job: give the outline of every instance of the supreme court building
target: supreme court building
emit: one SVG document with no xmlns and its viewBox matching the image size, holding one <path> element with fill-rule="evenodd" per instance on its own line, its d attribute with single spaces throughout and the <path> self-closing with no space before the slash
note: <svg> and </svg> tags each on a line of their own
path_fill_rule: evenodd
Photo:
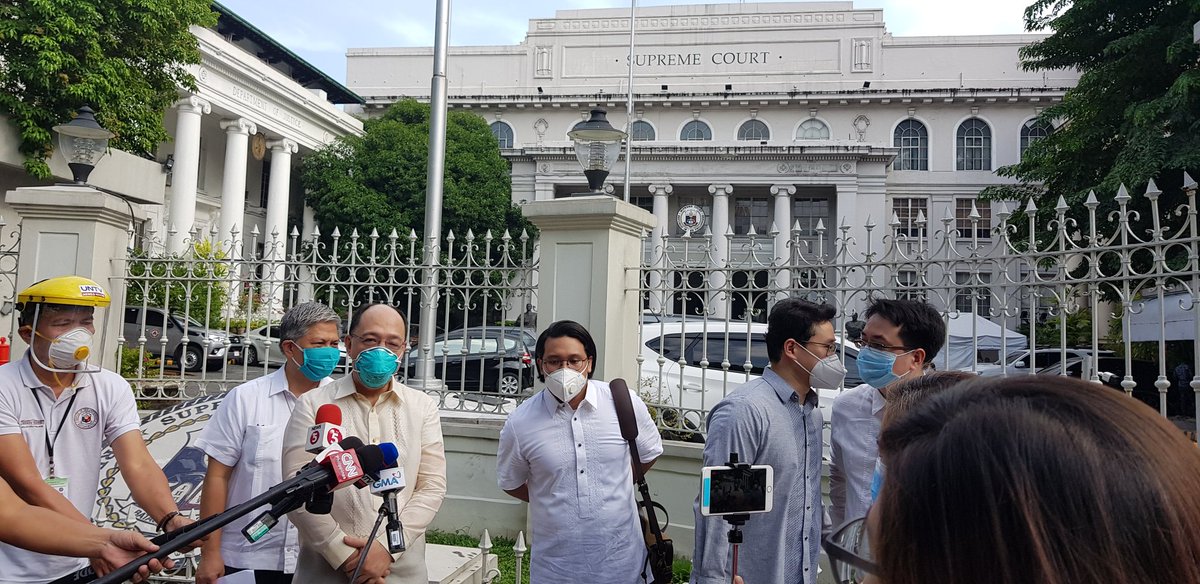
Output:
<svg viewBox="0 0 1200 584">
<path fill-rule="evenodd" d="M 778 228 L 776 249 L 786 240 L 788 228 L 798 225 L 804 238 L 815 238 L 821 221 L 829 244 L 843 222 L 861 242 L 868 219 L 880 226 L 898 218 L 902 230 L 914 229 L 919 215 L 934 220 L 953 215 L 961 235 L 969 237 L 973 204 L 980 216 L 978 235 L 990 237 L 991 205 L 976 198 L 982 188 L 1005 181 L 993 171 L 1017 162 L 1027 144 L 1053 130 L 1034 119 L 1078 80 L 1075 71 L 1023 71 L 1017 51 L 1040 35 L 962 36 L 896 37 L 888 33 L 882 9 L 856 9 L 852 1 L 742 4 L 705 4 L 638 8 L 636 30 L 631 201 L 653 213 L 668 236 L 683 235 L 679 211 L 694 205 L 715 235 L 732 232 L 734 240 Z M 516 45 L 451 47 L 448 62 L 449 107 L 474 112 L 488 120 L 512 169 L 512 194 L 516 203 L 560 197 L 588 189 L 567 133 L 596 107 L 607 109 L 614 127 L 625 127 L 629 9 L 560 10 L 551 18 L 530 20 L 526 41 Z M 347 87 L 364 98 L 368 116 L 407 96 L 428 101 L 432 48 L 361 48 L 348 50 Z M 624 156 L 613 167 L 608 183 L 623 196 Z"/>
</svg>

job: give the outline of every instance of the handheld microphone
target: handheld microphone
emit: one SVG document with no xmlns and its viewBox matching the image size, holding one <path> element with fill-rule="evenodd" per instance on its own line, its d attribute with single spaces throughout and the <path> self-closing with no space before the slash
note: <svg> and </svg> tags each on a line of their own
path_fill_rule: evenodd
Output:
<svg viewBox="0 0 1200 584">
<path fill-rule="evenodd" d="M 287 491 L 287 497 L 278 499 L 279 510 L 295 510 L 314 493 L 328 493 L 356 482 L 368 472 L 377 473 L 383 466 L 383 455 L 378 445 L 365 445 L 353 450 L 336 452 L 319 463 L 307 465 L 294 477 L 272 488 L 271 491 Z M 262 538 L 278 521 L 286 511 L 275 514 L 271 510 L 262 514 L 243 529 L 242 534 L 249 542 L 255 542 Z"/>
<path fill-rule="evenodd" d="M 333 493 L 317 491 L 303 504 L 307 513 L 318 515 L 322 515 L 331 513 L 333 501 Z M 339 450 L 351 450 L 363 446 L 363 442 L 355 436 L 351 436 L 344 439 L 336 445 L 331 446 L 318 455 L 311 464 L 318 463 L 324 461 L 328 455 Z M 276 518 L 280 517 L 295 508 L 283 510 Z M 386 456 L 385 452 L 384 466 L 387 466 Z"/>
<path fill-rule="evenodd" d="M 389 552 L 394 554 L 406 551 L 399 514 L 397 495 L 406 485 L 403 469 L 399 468 L 386 468 L 380 472 L 380 479 L 371 485 L 371 492 L 384 498 L 384 508 L 387 516 L 386 535 Z"/>
<path fill-rule="evenodd" d="M 331 446 L 337 445 L 343 439 L 344 431 L 340 425 L 342 421 L 342 414 L 339 407 L 334 404 L 323 404 L 317 411 L 314 424 L 308 431 L 305 451 L 317 455 Z"/>
</svg>

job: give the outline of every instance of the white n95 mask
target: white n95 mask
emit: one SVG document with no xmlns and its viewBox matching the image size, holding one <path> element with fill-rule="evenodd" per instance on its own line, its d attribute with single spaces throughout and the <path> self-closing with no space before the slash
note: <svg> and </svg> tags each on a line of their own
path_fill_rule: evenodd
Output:
<svg viewBox="0 0 1200 584">
<path fill-rule="evenodd" d="M 587 381 L 585 376 L 580 372 L 565 366 L 546 376 L 546 388 L 559 400 L 564 403 L 568 402 L 580 393 L 586 385 Z"/>
</svg>

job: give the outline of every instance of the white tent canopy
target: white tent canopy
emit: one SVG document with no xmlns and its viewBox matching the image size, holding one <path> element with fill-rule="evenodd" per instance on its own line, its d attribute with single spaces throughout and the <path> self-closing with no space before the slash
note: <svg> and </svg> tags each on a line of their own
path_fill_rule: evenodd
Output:
<svg viewBox="0 0 1200 584">
<path fill-rule="evenodd" d="M 1130 342 L 1195 340 L 1196 336 L 1196 327 L 1197 311 L 1193 305 L 1191 294 L 1185 293 L 1165 294 L 1161 303 L 1156 295 L 1134 302 L 1133 308 L 1136 312 L 1128 315 L 1130 327 Z"/>
<path fill-rule="evenodd" d="M 999 350 L 1006 345 L 1009 354 L 1028 348 L 1028 338 L 1023 334 L 1010 330 L 973 313 L 950 313 L 947 322 L 949 338 L 944 355 L 938 355 L 934 361 L 937 367 L 943 370 L 970 369 L 976 360 L 976 350 Z"/>
</svg>

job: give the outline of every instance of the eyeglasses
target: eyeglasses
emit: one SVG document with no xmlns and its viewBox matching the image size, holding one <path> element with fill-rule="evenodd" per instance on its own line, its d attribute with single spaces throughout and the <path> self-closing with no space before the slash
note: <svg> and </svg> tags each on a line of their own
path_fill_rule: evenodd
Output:
<svg viewBox="0 0 1200 584">
<path fill-rule="evenodd" d="M 879 575 L 879 570 L 871 551 L 866 517 L 861 517 L 847 522 L 829 534 L 822 537 L 822 545 L 830 560 L 830 564 L 836 580 L 839 584 L 857 584 L 864 582 L 866 575 Z"/>
<path fill-rule="evenodd" d="M 362 344 L 364 348 L 374 348 L 382 345 L 389 350 L 398 355 L 402 354 L 407 347 L 403 342 L 394 340 L 382 341 L 372 335 L 361 336 L 353 334 L 348 335 Z"/>
<path fill-rule="evenodd" d="M 837 342 L 825 343 L 821 343 L 813 341 L 798 342 L 802 345 L 819 347 L 824 349 L 824 356 L 827 357 L 836 353 L 837 349 Z"/>
<path fill-rule="evenodd" d="M 875 350 L 892 352 L 896 351 L 907 352 L 914 350 L 908 347 L 902 346 L 895 346 L 887 345 L 874 341 L 868 341 L 865 337 L 861 337 L 855 340 L 856 345 L 860 347 L 869 347 Z"/>
<path fill-rule="evenodd" d="M 557 370 L 561 368 L 565 365 L 573 369 L 577 370 L 590 359 L 588 358 L 574 358 L 566 359 L 549 358 L 541 360 L 544 366 L 544 367 Z"/>
</svg>

